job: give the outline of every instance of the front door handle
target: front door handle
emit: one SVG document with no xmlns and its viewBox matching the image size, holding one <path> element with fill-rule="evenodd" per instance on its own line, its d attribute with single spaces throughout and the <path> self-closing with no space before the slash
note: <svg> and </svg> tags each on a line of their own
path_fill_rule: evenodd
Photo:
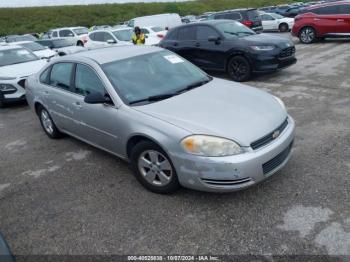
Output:
<svg viewBox="0 0 350 262">
<path fill-rule="evenodd" d="M 314 21 L 318 21 L 322 19 L 316 18 L 314 18 Z"/>
<path fill-rule="evenodd" d="M 195 43 L 195 47 L 200 47 L 200 43 Z"/>
<path fill-rule="evenodd" d="M 337 22 L 344 22 L 344 19 L 337 19 Z"/>
</svg>

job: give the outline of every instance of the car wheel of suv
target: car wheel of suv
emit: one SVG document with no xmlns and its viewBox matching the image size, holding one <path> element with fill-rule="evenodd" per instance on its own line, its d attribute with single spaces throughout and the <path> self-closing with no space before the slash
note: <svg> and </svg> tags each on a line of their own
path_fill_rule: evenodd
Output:
<svg viewBox="0 0 350 262">
<path fill-rule="evenodd" d="M 172 164 L 170 159 L 167 155 L 159 146 L 152 142 L 148 141 L 142 141 L 136 145 L 133 149 L 131 153 L 131 164 L 134 171 L 136 177 L 141 184 L 146 188 L 154 193 L 167 194 L 173 193 L 179 188 L 179 184 L 176 172 Z"/>
<path fill-rule="evenodd" d="M 234 81 L 241 82 L 245 81 L 249 79 L 251 75 L 251 68 L 250 64 L 248 60 L 242 56 L 234 56 L 229 60 L 228 65 L 227 71 L 229 75 Z"/>
<path fill-rule="evenodd" d="M 279 25 L 279 31 L 282 32 L 286 32 L 290 29 L 289 28 L 288 24 L 284 23 L 283 23 Z"/>
<path fill-rule="evenodd" d="M 307 44 L 313 43 L 316 39 L 316 31 L 311 27 L 306 27 L 302 28 L 299 34 L 299 38 L 302 43 Z"/>
<path fill-rule="evenodd" d="M 38 111 L 38 115 L 40 120 L 40 122 L 45 132 L 49 137 L 54 139 L 58 138 L 62 136 L 61 132 L 58 130 L 51 117 L 49 113 L 44 107 L 40 107 Z"/>
</svg>

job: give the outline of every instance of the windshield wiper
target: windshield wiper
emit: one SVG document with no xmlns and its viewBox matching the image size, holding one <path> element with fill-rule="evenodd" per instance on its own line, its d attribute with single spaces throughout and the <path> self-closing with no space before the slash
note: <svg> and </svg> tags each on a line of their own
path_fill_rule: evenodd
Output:
<svg viewBox="0 0 350 262">
<path fill-rule="evenodd" d="M 133 104 L 144 102 L 150 102 L 163 100 L 174 96 L 178 94 L 176 93 L 167 93 L 169 94 L 165 94 L 150 96 L 146 98 L 136 100 L 129 102 L 130 105 Z"/>
<path fill-rule="evenodd" d="M 179 94 L 201 86 L 206 84 L 211 81 L 212 81 L 213 77 L 209 76 L 208 75 L 208 79 L 206 80 L 196 82 L 189 85 L 184 88 L 177 91 L 176 93 Z"/>
</svg>

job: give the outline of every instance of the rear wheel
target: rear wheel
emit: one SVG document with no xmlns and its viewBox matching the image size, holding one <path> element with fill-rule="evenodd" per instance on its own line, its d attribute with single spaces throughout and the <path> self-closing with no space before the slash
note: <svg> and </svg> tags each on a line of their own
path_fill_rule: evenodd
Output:
<svg viewBox="0 0 350 262">
<path fill-rule="evenodd" d="M 290 29 L 289 28 L 288 24 L 284 23 L 283 23 L 279 25 L 279 31 L 282 32 L 286 32 Z"/>
<path fill-rule="evenodd" d="M 314 42 L 315 42 L 316 38 L 316 31 L 311 27 L 306 27 L 302 28 L 299 34 L 299 38 L 302 43 L 306 44 L 310 44 Z"/>
<path fill-rule="evenodd" d="M 79 41 L 77 42 L 77 46 L 85 47 L 84 46 L 83 42 Z"/>
<path fill-rule="evenodd" d="M 146 188 L 154 193 L 167 194 L 173 193 L 178 190 L 179 184 L 176 172 L 172 164 L 170 159 L 167 155 L 159 146 L 154 143 L 150 141 L 142 141 L 135 146 L 132 150 L 130 160 L 131 158 L 131 164 L 134 171 L 136 177 L 141 184 Z"/>
<path fill-rule="evenodd" d="M 58 130 L 51 117 L 49 113 L 45 108 L 41 106 L 38 110 L 38 117 L 39 115 L 40 122 L 45 132 L 49 137 L 54 139 L 58 138 L 62 136 L 61 132 Z"/>
<path fill-rule="evenodd" d="M 235 81 L 240 82 L 248 80 L 251 76 L 251 67 L 249 62 L 245 57 L 241 56 L 234 56 L 229 60 L 227 68 L 227 72 L 231 78 Z"/>
</svg>

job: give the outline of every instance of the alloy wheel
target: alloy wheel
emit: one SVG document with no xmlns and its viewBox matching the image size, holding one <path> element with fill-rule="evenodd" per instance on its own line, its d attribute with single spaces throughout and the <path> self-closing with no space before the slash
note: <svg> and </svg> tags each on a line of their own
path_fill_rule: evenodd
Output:
<svg viewBox="0 0 350 262">
<path fill-rule="evenodd" d="M 46 132 L 52 135 L 54 131 L 53 123 L 47 111 L 46 110 L 42 110 L 41 113 L 41 120 L 44 128 Z"/>
<path fill-rule="evenodd" d="M 314 41 L 315 37 L 315 31 L 311 28 L 304 28 L 300 34 L 300 38 L 303 43 L 312 43 Z"/>
<path fill-rule="evenodd" d="M 153 150 L 147 150 L 140 155 L 138 161 L 138 168 L 141 174 L 149 184 L 162 187 L 168 185 L 172 179 L 173 175 L 173 170 L 171 165 L 168 159 L 161 153 L 157 151 Z"/>
<path fill-rule="evenodd" d="M 236 59 L 232 61 L 229 66 L 229 72 L 235 79 L 239 81 L 245 78 L 249 73 L 249 68 L 245 62 L 239 59 Z"/>
</svg>

